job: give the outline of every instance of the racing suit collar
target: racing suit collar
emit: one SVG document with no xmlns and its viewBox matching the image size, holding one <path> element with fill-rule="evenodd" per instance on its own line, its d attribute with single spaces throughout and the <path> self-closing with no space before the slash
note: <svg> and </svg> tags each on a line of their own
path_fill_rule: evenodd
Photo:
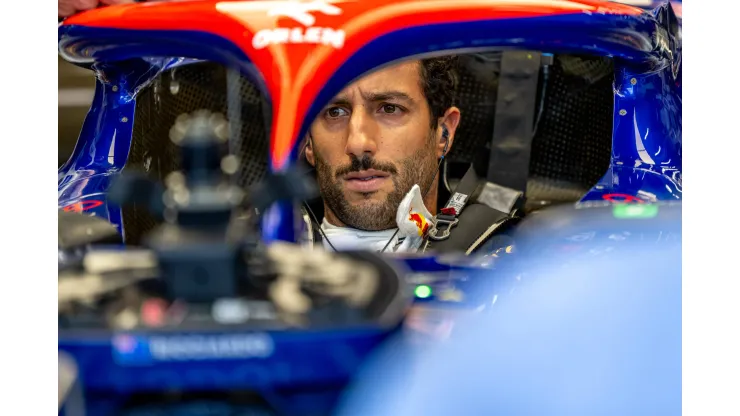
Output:
<svg viewBox="0 0 740 416">
<path fill-rule="evenodd" d="M 348 227 L 343 227 L 331 225 L 324 219 L 321 226 L 327 238 L 337 250 L 363 250 L 380 251 L 387 247 L 386 252 L 414 252 L 420 247 L 434 218 L 424 205 L 419 185 L 414 185 L 399 205 L 396 217 L 397 230 L 393 229 L 378 231 L 364 231 Z M 330 249 L 329 243 L 323 241 L 324 247 Z"/>
<path fill-rule="evenodd" d="M 388 242 L 395 232 L 395 229 L 391 229 L 378 231 L 364 231 L 349 227 L 343 227 L 330 224 L 324 219 L 321 226 L 324 233 L 328 239 L 337 250 L 365 250 L 380 251 Z M 396 236 L 389 246 L 391 248 L 395 246 L 399 237 Z M 332 249 L 324 239 L 323 244 L 326 249 Z"/>
</svg>

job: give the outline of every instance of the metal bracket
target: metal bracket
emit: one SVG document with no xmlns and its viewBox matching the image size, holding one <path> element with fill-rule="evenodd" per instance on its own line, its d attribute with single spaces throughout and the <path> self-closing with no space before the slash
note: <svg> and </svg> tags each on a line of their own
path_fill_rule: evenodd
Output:
<svg viewBox="0 0 740 416">
<path fill-rule="evenodd" d="M 452 220 L 447 220 L 438 218 L 435 224 L 431 228 L 428 232 L 428 237 L 433 240 L 437 241 L 441 241 L 449 238 L 450 234 L 450 230 L 457 225 L 459 221 L 457 217 Z M 437 234 L 439 230 L 437 227 L 441 224 L 446 224 L 447 226 L 442 230 L 442 234 L 438 236 Z"/>
</svg>

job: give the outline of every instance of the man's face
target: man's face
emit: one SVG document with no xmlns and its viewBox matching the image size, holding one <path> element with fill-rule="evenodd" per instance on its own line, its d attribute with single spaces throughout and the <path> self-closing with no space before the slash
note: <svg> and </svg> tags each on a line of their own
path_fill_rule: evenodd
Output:
<svg viewBox="0 0 740 416">
<path fill-rule="evenodd" d="M 307 160 L 316 168 L 319 187 L 325 204 L 327 221 L 335 225 L 344 225 L 363 230 L 381 230 L 395 227 L 396 210 L 402 199 L 414 184 L 418 184 L 424 193 L 432 183 L 444 142 L 441 137 L 441 128 L 432 127 L 430 110 L 421 85 L 420 63 L 415 61 L 400 64 L 377 71 L 346 87 L 322 111 L 312 125 L 310 132 L 311 140 L 306 150 Z M 457 124 L 459 111 L 455 110 L 453 131 Z M 436 203 L 436 191 L 433 199 Z"/>
</svg>

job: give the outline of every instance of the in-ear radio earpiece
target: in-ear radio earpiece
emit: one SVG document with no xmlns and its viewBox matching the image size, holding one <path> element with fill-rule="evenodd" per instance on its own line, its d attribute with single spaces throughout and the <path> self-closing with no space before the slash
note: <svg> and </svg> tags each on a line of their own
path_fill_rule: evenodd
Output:
<svg viewBox="0 0 740 416">
<path fill-rule="evenodd" d="M 445 157 L 448 150 L 449 142 L 449 132 L 446 126 L 442 125 L 442 138 L 445 139 L 445 146 L 443 150 L 443 154 L 442 157 Z"/>
</svg>

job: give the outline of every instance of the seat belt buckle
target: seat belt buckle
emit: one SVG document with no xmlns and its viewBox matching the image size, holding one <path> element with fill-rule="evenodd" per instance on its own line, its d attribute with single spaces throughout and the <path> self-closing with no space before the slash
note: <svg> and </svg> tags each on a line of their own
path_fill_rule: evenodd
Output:
<svg viewBox="0 0 740 416">
<path fill-rule="evenodd" d="M 478 183 L 477 177 L 473 168 L 471 165 L 455 191 L 446 204 L 435 217 L 434 221 L 427 234 L 427 238 L 436 241 L 447 240 L 450 236 L 450 232 L 453 227 L 457 226 L 459 221 L 458 216 L 465 206 L 469 198 L 476 190 Z"/>
<path fill-rule="evenodd" d="M 437 241 L 441 241 L 449 238 L 450 234 L 450 230 L 458 224 L 459 220 L 453 215 L 449 215 L 441 214 L 436 217 L 436 220 L 428 232 L 428 238 Z M 446 226 L 440 230 L 441 225 Z M 441 234 L 438 233 L 441 231 Z"/>
</svg>

